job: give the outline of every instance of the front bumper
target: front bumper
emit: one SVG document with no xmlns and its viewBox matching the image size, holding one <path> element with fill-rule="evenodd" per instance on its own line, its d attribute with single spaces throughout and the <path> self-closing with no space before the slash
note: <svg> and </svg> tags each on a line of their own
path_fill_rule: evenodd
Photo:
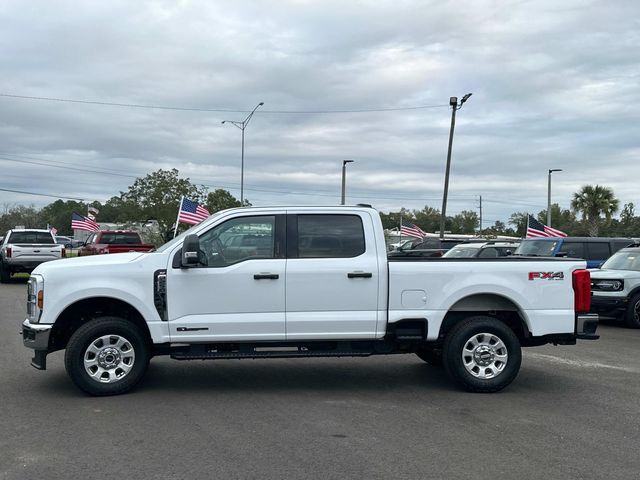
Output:
<svg viewBox="0 0 640 480">
<path fill-rule="evenodd" d="M 25 347 L 35 350 L 31 365 L 38 369 L 42 370 L 46 370 L 46 356 L 48 352 L 50 335 L 53 325 L 33 324 L 27 319 L 23 322 L 21 333 L 23 337 L 23 343 Z"/>
<path fill-rule="evenodd" d="M 596 334 L 597 326 L 598 328 L 599 316 L 596 314 L 589 313 L 591 314 L 580 314 L 576 316 L 576 338 L 586 340 L 595 340 L 599 338 L 599 335 Z"/>
<path fill-rule="evenodd" d="M 606 313 L 626 310 L 629 300 L 628 296 L 620 295 L 621 296 L 599 295 L 593 294 L 591 298 L 591 311 L 599 313 Z"/>
</svg>

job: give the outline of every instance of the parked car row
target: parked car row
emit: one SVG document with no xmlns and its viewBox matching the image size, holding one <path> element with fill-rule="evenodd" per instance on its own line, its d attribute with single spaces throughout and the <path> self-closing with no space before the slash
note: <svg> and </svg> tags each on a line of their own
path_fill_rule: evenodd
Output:
<svg viewBox="0 0 640 480">
<path fill-rule="evenodd" d="M 85 243 L 65 236 L 55 236 L 47 229 L 26 229 L 18 228 L 7 231 L 0 242 L 0 283 L 7 283 L 14 273 L 30 273 L 41 263 L 66 257 L 67 249 L 78 249 L 78 256 L 127 252 L 147 252 L 154 249 L 154 245 L 144 243 L 137 232 L 129 231 L 101 231 L 93 233 Z"/>
</svg>

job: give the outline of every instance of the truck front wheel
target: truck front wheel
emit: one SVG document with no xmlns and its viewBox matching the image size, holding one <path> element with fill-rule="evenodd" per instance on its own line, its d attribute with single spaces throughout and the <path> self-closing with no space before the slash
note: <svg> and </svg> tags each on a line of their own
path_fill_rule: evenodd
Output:
<svg viewBox="0 0 640 480">
<path fill-rule="evenodd" d="M 8 266 L 6 265 L 0 259 L 0 283 L 8 283 L 10 280 L 11 273 Z"/>
<path fill-rule="evenodd" d="M 640 328 L 640 294 L 635 294 L 631 299 L 627 307 L 624 318 L 626 326 L 630 328 Z"/>
<path fill-rule="evenodd" d="M 521 363 L 521 348 L 519 340 L 509 326 L 494 318 L 486 316 L 471 316 L 458 324 L 446 335 L 443 351 L 443 359 L 445 368 L 448 374 L 464 388 L 469 391 L 486 393 L 499 391 L 509 385 L 515 378 L 519 371 Z"/>
<path fill-rule="evenodd" d="M 67 344 L 65 355 L 65 367 L 72 381 L 82 390 L 91 395 L 101 396 L 122 394 L 130 390 L 140 381 L 147 369 L 149 361 L 149 350 L 146 340 L 137 326 L 125 320 L 115 317 L 102 317 L 90 321 L 76 330 Z"/>
</svg>

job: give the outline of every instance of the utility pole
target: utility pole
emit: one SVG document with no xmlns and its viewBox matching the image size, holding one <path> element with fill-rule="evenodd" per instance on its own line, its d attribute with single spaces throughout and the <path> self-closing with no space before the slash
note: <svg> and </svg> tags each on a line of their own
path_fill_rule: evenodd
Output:
<svg viewBox="0 0 640 480">
<path fill-rule="evenodd" d="M 450 97 L 449 104 L 452 108 L 452 113 L 448 148 L 443 197 L 440 225 L 440 240 L 444 239 L 445 222 L 449 180 L 452 149 L 453 137 L 455 125 L 455 119 L 456 113 L 469 98 L 473 94 L 469 93 L 464 95 L 459 104 L 457 97 Z"/>
<path fill-rule="evenodd" d="M 560 172 L 563 170 L 561 169 L 549 169 L 548 172 L 548 193 L 547 214 L 547 226 L 551 227 L 551 174 L 554 172 Z"/>
<path fill-rule="evenodd" d="M 353 160 L 343 160 L 342 165 L 342 179 L 341 200 L 341 205 L 345 205 L 346 197 L 346 166 L 348 163 L 352 163 L 355 161 Z"/>
<path fill-rule="evenodd" d="M 481 238 L 482 234 L 482 195 L 479 195 L 479 235 Z"/>
</svg>

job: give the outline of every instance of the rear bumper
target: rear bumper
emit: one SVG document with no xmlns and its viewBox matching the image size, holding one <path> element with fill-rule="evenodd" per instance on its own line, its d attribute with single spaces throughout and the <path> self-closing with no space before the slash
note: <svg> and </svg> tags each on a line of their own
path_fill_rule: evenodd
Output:
<svg viewBox="0 0 640 480">
<path fill-rule="evenodd" d="M 599 316 L 596 314 L 589 313 L 591 314 L 580 314 L 576 316 L 576 326 L 575 333 L 577 339 L 590 340 L 595 340 L 600 337 L 596 333 L 599 321 Z"/>
<path fill-rule="evenodd" d="M 55 260 L 54 258 L 46 258 L 48 259 L 35 260 L 21 261 L 17 260 L 12 262 L 8 260 L 5 264 L 11 272 L 25 272 L 29 273 L 41 264 L 48 261 Z"/>
<path fill-rule="evenodd" d="M 35 350 L 31 363 L 31 365 L 38 369 L 42 370 L 46 369 L 46 356 L 48 352 L 50 334 L 53 325 L 31 324 L 28 319 L 23 322 L 21 333 L 23 337 L 23 343 L 25 347 Z"/>
</svg>

